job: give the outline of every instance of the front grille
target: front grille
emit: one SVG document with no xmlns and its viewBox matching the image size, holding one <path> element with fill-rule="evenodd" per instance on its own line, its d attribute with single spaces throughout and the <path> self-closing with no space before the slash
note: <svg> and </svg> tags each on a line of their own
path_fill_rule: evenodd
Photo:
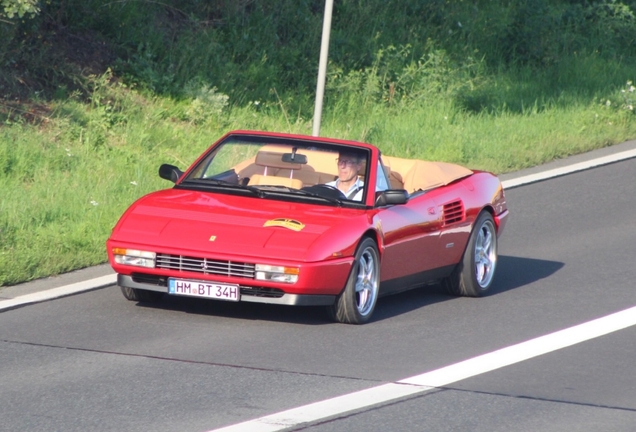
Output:
<svg viewBox="0 0 636 432">
<path fill-rule="evenodd" d="M 217 260 L 179 255 L 162 254 L 158 253 L 156 257 L 156 268 L 199 273 L 203 274 L 218 275 L 253 279 L 255 272 L 255 264 L 236 262 L 225 260 Z"/>
<path fill-rule="evenodd" d="M 444 220 L 444 224 L 447 225 L 458 222 L 462 221 L 464 218 L 464 209 L 463 204 L 461 200 L 446 204 L 443 206 Z"/>
</svg>

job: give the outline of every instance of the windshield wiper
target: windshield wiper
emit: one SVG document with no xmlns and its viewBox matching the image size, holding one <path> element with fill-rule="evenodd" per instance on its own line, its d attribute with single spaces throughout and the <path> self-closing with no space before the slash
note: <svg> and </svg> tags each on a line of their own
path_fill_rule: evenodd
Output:
<svg viewBox="0 0 636 432">
<path fill-rule="evenodd" d="M 256 187 L 252 186 L 236 184 L 221 180 L 210 178 L 204 178 L 200 179 L 192 179 L 186 180 L 179 185 L 184 186 L 190 185 L 203 186 L 220 186 L 223 188 L 227 188 L 237 190 L 246 190 L 251 192 L 255 195 L 261 198 L 266 195 L 264 191 Z"/>
<path fill-rule="evenodd" d="M 310 197 L 335 204 L 342 207 L 343 203 L 341 199 L 327 196 L 305 190 L 292 188 L 287 186 L 279 185 L 260 185 L 258 186 L 242 185 L 231 183 L 221 180 L 210 178 L 206 178 L 204 179 L 196 179 L 186 180 L 180 184 L 183 186 L 190 184 L 198 186 L 207 186 L 211 185 L 216 186 L 220 186 L 224 188 L 249 191 L 260 198 L 270 195 L 271 193 L 282 192 Z"/>
<path fill-rule="evenodd" d="M 287 186 L 281 185 L 260 185 L 258 186 L 243 186 L 243 187 L 255 189 L 259 191 L 264 194 L 282 192 L 293 194 L 306 196 L 326 201 L 341 206 L 343 203 L 343 201 L 337 198 L 325 196 L 317 193 L 308 191 L 303 189 L 298 189 Z"/>
<path fill-rule="evenodd" d="M 329 197 L 305 190 L 290 188 L 286 187 L 287 191 L 293 193 L 312 197 L 327 201 L 339 205 L 337 206 L 342 206 L 343 202 L 343 201 L 337 198 Z"/>
</svg>

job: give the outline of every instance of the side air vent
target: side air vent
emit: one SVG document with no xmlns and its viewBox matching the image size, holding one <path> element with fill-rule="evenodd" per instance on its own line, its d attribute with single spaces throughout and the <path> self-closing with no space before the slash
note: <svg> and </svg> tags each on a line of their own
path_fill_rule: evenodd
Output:
<svg viewBox="0 0 636 432">
<path fill-rule="evenodd" d="M 461 222 L 465 217 L 463 202 L 460 200 L 456 201 L 443 205 L 443 215 L 444 225 L 447 225 L 459 222 Z"/>
</svg>

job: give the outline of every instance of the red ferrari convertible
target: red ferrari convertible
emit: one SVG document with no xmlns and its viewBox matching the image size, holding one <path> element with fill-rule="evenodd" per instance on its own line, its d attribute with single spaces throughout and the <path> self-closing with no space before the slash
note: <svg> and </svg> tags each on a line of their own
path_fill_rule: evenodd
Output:
<svg viewBox="0 0 636 432">
<path fill-rule="evenodd" d="M 351 141 L 252 131 L 233 131 L 219 139 L 184 172 L 175 166 L 163 164 L 158 174 L 176 185 L 140 198 L 122 215 L 106 244 L 110 263 L 118 275 L 118 283 L 126 299 L 143 302 L 157 301 L 165 296 L 190 296 L 206 299 L 292 305 L 324 305 L 337 322 L 361 324 L 370 320 L 379 297 L 440 281 L 452 295 L 482 296 L 490 290 L 497 265 L 497 239 L 504 229 L 508 214 L 503 188 L 496 175 L 451 164 L 385 156 L 373 145 Z"/>
</svg>

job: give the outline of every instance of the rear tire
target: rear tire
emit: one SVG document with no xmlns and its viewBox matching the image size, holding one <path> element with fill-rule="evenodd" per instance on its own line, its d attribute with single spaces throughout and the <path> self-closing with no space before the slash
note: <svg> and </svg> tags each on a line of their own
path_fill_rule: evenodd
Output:
<svg viewBox="0 0 636 432">
<path fill-rule="evenodd" d="M 378 298 L 380 279 L 380 267 L 378 250 L 375 242 L 369 238 L 364 238 L 358 247 L 352 268 L 344 290 L 337 298 L 334 305 L 328 307 L 328 312 L 334 320 L 341 323 L 362 324 L 370 320 Z"/>
<path fill-rule="evenodd" d="M 487 294 L 492 284 L 497 264 L 497 236 L 494 221 L 490 213 L 484 211 L 479 216 L 475 224 L 462 259 L 450 275 L 442 281 L 442 285 L 449 294 L 453 295 L 473 297 L 480 297 Z"/>
<path fill-rule="evenodd" d="M 164 293 L 155 291 L 145 290 L 126 287 L 121 286 L 120 288 L 125 298 L 131 301 L 136 301 L 150 303 L 158 302 L 162 298 Z"/>
</svg>

